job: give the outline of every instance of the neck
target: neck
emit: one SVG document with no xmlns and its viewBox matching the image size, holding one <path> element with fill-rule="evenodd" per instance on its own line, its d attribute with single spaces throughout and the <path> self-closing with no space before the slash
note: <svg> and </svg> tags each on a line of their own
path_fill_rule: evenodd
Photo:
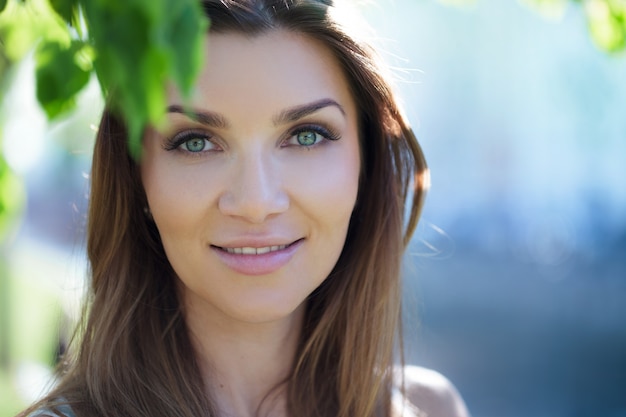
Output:
<svg viewBox="0 0 626 417">
<path fill-rule="evenodd" d="M 186 319 L 198 357 L 202 373 L 208 390 L 208 394 L 222 415 L 237 417 L 252 417 L 259 413 L 274 417 L 286 417 L 285 387 L 283 383 L 289 375 L 293 364 L 301 329 L 304 309 L 301 305 L 292 315 L 274 321 L 259 323 L 244 322 L 223 317 L 209 306 L 203 305 L 191 305 L 187 302 Z"/>
</svg>

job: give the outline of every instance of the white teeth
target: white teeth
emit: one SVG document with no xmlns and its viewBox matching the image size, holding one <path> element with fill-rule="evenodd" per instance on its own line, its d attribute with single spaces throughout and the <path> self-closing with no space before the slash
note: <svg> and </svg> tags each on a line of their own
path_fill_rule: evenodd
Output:
<svg viewBox="0 0 626 417">
<path fill-rule="evenodd" d="M 242 250 L 242 254 L 249 255 L 253 255 L 257 252 L 255 248 L 249 247 L 244 247 L 240 250 Z"/>
<path fill-rule="evenodd" d="M 227 252 L 232 254 L 255 255 L 259 255 L 267 253 L 285 249 L 288 245 L 278 245 L 276 246 L 271 246 L 256 248 L 251 247 L 231 248 L 224 248 Z"/>
</svg>

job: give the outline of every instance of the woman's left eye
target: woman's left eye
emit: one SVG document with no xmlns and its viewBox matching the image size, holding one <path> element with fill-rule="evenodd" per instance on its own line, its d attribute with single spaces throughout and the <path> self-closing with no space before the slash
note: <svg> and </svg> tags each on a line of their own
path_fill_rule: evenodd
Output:
<svg viewBox="0 0 626 417">
<path fill-rule="evenodd" d="M 312 146 L 325 138 L 319 133 L 312 131 L 308 130 L 306 131 L 299 132 L 294 136 L 298 144 L 304 146 Z"/>
<path fill-rule="evenodd" d="M 312 147 L 326 140 L 336 140 L 340 138 L 335 134 L 324 128 L 318 127 L 303 127 L 291 132 L 290 137 L 286 140 L 285 145 L 289 146 Z"/>
</svg>

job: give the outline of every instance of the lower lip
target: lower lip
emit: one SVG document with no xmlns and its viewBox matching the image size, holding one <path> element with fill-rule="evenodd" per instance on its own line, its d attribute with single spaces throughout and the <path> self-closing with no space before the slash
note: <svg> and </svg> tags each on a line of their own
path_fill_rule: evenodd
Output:
<svg viewBox="0 0 626 417">
<path fill-rule="evenodd" d="M 304 240 L 300 240 L 283 249 L 258 255 L 234 254 L 218 248 L 212 247 L 213 250 L 224 264 L 225 264 L 231 269 L 240 274 L 253 276 L 270 274 L 278 270 L 288 263 L 302 244 Z"/>
</svg>

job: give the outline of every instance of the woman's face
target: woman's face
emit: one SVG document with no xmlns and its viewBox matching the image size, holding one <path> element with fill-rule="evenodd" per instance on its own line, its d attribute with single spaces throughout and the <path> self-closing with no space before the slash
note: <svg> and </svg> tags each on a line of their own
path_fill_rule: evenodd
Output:
<svg viewBox="0 0 626 417">
<path fill-rule="evenodd" d="M 175 91 L 170 91 L 166 127 L 146 133 L 141 170 L 149 206 L 169 260 L 180 280 L 183 302 L 188 312 L 202 311 L 214 317 L 249 322 L 267 322 L 291 316 L 309 295 L 330 273 L 342 250 L 357 195 L 360 164 L 356 106 L 340 67 L 326 47 L 306 37 L 280 30 L 253 37 L 231 34 L 210 34 L 206 62 L 187 112 L 183 108 L 183 102 Z"/>
</svg>

